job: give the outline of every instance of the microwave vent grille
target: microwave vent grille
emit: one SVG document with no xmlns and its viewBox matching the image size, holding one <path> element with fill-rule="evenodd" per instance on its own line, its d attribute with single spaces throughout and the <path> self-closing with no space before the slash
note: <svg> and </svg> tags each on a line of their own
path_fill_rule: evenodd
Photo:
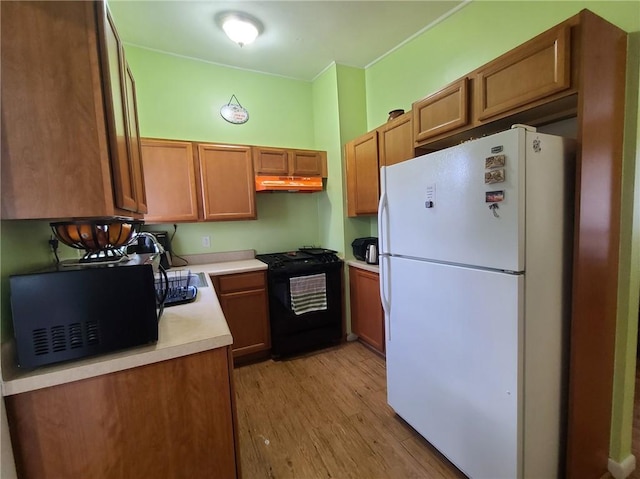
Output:
<svg viewBox="0 0 640 479">
<path fill-rule="evenodd" d="M 73 323 L 69 325 L 69 343 L 71 349 L 75 349 L 83 346 L 82 327 L 80 323 Z"/>
<path fill-rule="evenodd" d="M 51 328 L 51 334 L 52 348 L 53 352 L 66 351 L 67 347 L 66 335 L 64 326 L 55 326 Z"/>
<path fill-rule="evenodd" d="M 43 355 L 49 353 L 49 344 L 47 330 L 43 328 L 35 329 L 32 333 L 34 352 L 35 355 Z"/>
<path fill-rule="evenodd" d="M 33 352 L 36 356 L 40 356 L 52 353 L 58 353 L 73 349 L 81 348 L 85 346 L 95 346 L 100 344 L 98 321 L 88 321 L 84 323 L 73 323 L 66 326 L 60 325 L 53 326 L 49 328 L 39 328 L 32 331 Z"/>
<path fill-rule="evenodd" d="M 99 334 L 98 321 L 86 321 L 87 337 L 87 345 L 96 345 L 100 343 Z"/>
</svg>

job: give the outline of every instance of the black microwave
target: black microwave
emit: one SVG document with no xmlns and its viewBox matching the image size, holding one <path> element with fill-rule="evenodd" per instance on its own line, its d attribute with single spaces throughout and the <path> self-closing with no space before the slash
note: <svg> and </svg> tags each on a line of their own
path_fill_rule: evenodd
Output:
<svg viewBox="0 0 640 479">
<path fill-rule="evenodd" d="M 18 364 L 21 368 L 29 368 L 106 353 L 156 342 L 158 338 L 158 322 L 159 314 L 153 267 L 149 264 L 125 264 L 120 265 L 96 266 L 58 266 L 55 270 L 10 276 L 10 288 L 12 317 Z"/>
</svg>

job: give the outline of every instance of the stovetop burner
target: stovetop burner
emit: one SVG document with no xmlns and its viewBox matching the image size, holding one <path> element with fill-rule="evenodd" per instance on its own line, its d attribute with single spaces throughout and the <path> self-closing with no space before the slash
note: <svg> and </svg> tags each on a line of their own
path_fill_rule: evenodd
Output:
<svg viewBox="0 0 640 479">
<path fill-rule="evenodd" d="M 307 265 L 314 265 L 330 263 L 336 263 L 341 261 L 336 251 L 322 248 L 306 248 L 301 248 L 296 251 L 291 251 L 267 254 L 263 254 L 255 255 L 257 259 L 267 264 L 270 270 L 277 269 L 283 269 L 294 268 L 298 269 Z"/>
</svg>

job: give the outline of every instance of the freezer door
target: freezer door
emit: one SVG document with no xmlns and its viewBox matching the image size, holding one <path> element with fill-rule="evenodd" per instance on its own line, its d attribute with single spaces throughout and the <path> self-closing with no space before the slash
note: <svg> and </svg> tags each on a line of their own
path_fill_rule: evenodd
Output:
<svg viewBox="0 0 640 479">
<path fill-rule="evenodd" d="M 386 209 L 379 225 L 383 239 L 383 253 L 511 271 L 524 271 L 524 163 L 525 131 L 518 128 L 383 168 L 383 197 Z"/>
<path fill-rule="evenodd" d="M 391 257 L 388 269 L 390 276 L 388 327 L 391 333 L 386 345 L 388 401 L 393 409 L 469 477 L 492 479 L 514 479 L 522 477 L 522 378 L 523 276 Z"/>
</svg>

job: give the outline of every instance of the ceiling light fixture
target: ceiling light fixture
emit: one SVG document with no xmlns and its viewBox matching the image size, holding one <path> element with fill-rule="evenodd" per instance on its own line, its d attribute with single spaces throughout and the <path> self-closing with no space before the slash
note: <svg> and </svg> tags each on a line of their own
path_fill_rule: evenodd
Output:
<svg viewBox="0 0 640 479">
<path fill-rule="evenodd" d="M 229 11 L 220 13 L 216 15 L 216 21 L 230 39 L 242 47 L 253 42 L 261 32 L 262 28 L 260 21 L 245 13 L 239 12 L 233 12 Z"/>
</svg>

